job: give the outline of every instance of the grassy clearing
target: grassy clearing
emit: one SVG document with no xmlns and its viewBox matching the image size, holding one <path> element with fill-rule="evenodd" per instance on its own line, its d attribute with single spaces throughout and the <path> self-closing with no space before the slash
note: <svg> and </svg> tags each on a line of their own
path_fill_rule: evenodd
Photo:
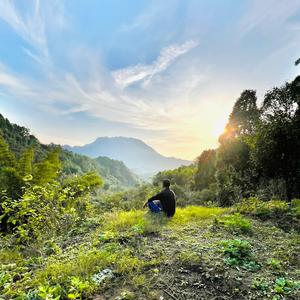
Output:
<svg viewBox="0 0 300 300">
<path fill-rule="evenodd" d="M 21 251 L 6 242 L 1 243 L 0 258 L 1 262 L 0 277 L 0 298 L 7 299 L 87 299 L 93 297 L 97 299 L 161 299 L 171 299 L 170 293 L 178 299 L 212 299 L 220 295 L 230 295 L 235 299 L 247 299 L 251 293 L 251 299 L 297 299 L 299 275 L 299 235 L 295 232 L 285 232 L 269 223 L 245 217 L 227 209 L 192 206 L 178 209 L 173 219 L 166 218 L 162 215 L 155 215 L 139 210 L 105 213 L 98 221 L 93 220 L 93 226 L 89 225 L 80 230 L 80 237 L 46 242 L 33 252 L 30 247 Z"/>
</svg>

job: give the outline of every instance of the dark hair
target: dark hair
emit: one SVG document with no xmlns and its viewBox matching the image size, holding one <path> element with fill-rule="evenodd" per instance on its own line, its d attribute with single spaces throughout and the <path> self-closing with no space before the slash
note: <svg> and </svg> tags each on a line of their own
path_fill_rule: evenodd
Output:
<svg viewBox="0 0 300 300">
<path fill-rule="evenodd" d="M 170 180 L 168 179 L 164 179 L 163 182 L 163 186 L 166 187 L 170 187 Z"/>
</svg>

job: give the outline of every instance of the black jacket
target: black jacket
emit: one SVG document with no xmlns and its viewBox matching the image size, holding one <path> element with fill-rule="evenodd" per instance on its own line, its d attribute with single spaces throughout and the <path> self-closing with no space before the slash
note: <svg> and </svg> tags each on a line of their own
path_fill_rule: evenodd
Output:
<svg viewBox="0 0 300 300">
<path fill-rule="evenodd" d="M 168 188 L 163 189 L 161 192 L 147 200 L 149 201 L 160 200 L 161 205 L 162 209 L 166 214 L 168 217 L 172 217 L 175 213 L 176 205 L 176 197 L 174 192 Z"/>
</svg>

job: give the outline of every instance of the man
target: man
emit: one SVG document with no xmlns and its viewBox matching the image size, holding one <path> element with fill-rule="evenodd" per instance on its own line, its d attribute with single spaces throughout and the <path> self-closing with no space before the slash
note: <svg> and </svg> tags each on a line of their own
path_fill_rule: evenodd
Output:
<svg viewBox="0 0 300 300">
<path fill-rule="evenodd" d="M 154 196 L 149 199 L 148 200 L 144 205 L 145 208 L 147 205 L 151 212 L 157 213 L 161 211 L 165 213 L 167 217 L 172 217 L 175 213 L 175 209 L 176 205 L 175 200 L 176 197 L 174 192 L 170 189 L 170 182 L 168 179 L 164 179 L 166 180 L 163 180 L 163 189 L 161 192 Z"/>
</svg>

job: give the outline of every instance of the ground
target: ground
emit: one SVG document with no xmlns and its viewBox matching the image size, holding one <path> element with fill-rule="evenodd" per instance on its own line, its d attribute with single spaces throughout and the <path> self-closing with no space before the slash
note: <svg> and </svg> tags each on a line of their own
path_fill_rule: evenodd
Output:
<svg viewBox="0 0 300 300">
<path fill-rule="evenodd" d="M 294 230 L 283 230 L 272 221 L 263 221 L 238 214 L 235 209 L 215 208 L 190 206 L 178 209 L 176 215 L 171 219 L 141 211 L 113 212 L 86 221 L 85 225 L 62 238 L 20 248 L 8 249 L 3 243 L 0 253 L 0 258 L 2 263 L 0 277 L 0 298 L 7 299 L 114 299 L 118 300 L 127 299 L 191 299 L 299 299 L 300 261 L 300 246 L 299 233 Z"/>
</svg>

